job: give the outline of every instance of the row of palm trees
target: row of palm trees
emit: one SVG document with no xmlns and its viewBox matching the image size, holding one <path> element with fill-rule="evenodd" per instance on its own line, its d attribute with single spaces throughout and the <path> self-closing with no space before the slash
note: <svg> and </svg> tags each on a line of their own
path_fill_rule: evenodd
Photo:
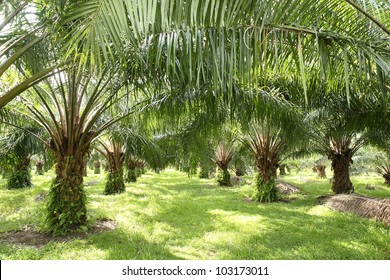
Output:
<svg viewBox="0 0 390 280">
<path fill-rule="evenodd" d="M 342 174 L 346 174 L 344 167 L 360 144 L 355 147 L 349 145 L 355 136 L 377 126 L 373 120 L 385 120 L 388 107 L 388 83 L 390 54 L 387 12 L 389 8 L 381 1 L 353 1 L 297 0 L 275 1 L 241 0 L 212 1 L 158 0 L 132 1 L 125 0 L 49 1 L 1 1 L 0 71 L 1 85 L 0 106 L 2 116 L 12 112 L 29 117 L 48 134 L 48 140 L 41 139 L 54 156 L 56 163 L 56 177 L 50 190 L 48 216 L 50 227 L 55 233 L 64 233 L 82 228 L 86 225 L 87 213 L 82 183 L 85 158 L 94 142 L 116 124 L 147 123 L 149 131 L 158 129 L 164 132 L 174 125 L 184 127 L 190 123 L 197 123 L 203 128 L 221 126 L 228 116 L 244 127 L 255 120 L 272 123 L 276 130 L 298 126 L 306 120 L 302 115 L 324 120 L 318 127 L 319 132 L 332 137 L 334 144 L 327 146 L 327 155 L 335 158 L 333 168 Z M 259 170 L 259 186 L 266 185 L 273 178 L 275 161 L 279 158 L 278 150 L 303 137 L 279 138 L 278 132 L 267 134 L 260 133 L 249 141 L 252 151 L 259 153 L 267 149 L 267 158 L 256 157 L 256 165 Z M 105 147 L 102 151 L 113 164 L 111 182 L 119 182 L 106 193 L 119 192 L 124 189 L 118 177 L 123 173 L 116 167 L 123 165 L 123 145 L 119 142 L 107 144 L 104 139 L 100 142 Z M 334 133 L 326 134 L 327 126 L 335 124 L 333 131 L 348 129 L 347 138 L 341 141 Z M 351 184 L 344 179 L 336 184 L 343 192 L 351 190 Z M 330 114 L 334 108 L 343 115 Z M 345 120 L 340 129 L 336 127 L 340 120 Z M 197 121 L 206 115 L 207 122 Z M 358 108 L 356 112 L 348 108 Z"/>
</svg>

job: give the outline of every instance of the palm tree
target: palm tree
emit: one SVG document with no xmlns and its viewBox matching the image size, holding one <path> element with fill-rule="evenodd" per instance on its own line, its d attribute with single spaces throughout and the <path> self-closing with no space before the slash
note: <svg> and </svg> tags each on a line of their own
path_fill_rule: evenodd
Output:
<svg viewBox="0 0 390 280">
<path fill-rule="evenodd" d="M 124 143 L 117 139 L 112 138 L 109 140 L 99 140 L 99 143 L 103 149 L 98 148 L 100 147 L 95 147 L 105 158 L 108 164 L 108 169 L 107 180 L 105 186 L 104 194 L 108 195 L 121 193 L 125 191 L 125 185 L 123 175 L 123 170 L 125 158 L 125 152 Z"/>
<path fill-rule="evenodd" d="M 256 189 L 255 200 L 261 202 L 275 202 L 278 198 L 278 193 L 276 187 L 277 168 L 278 168 L 283 155 L 286 151 L 287 147 L 287 141 L 280 129 L 275 129 L 269 124 L 265 124 L 261 125 L 255 125 L 251 132 L 242 140 L 249 148 L 252 152 L 255 158 L 255 162 L 257 174 L 255 179 Z"/>
<path fill-rule="evenodd" d="M 332 188 L 333 192 L 337 194 L 344 193 L 350 193 L 354 192 L 354 188 L 352 183 L 349 177 L 349 172 L 350 164 L 353 163 L 352 158 L 357 151 L 364 143 L 364 137 L 357 138 L 357 136 L 352 134 L 346 134 L 348 135 L 343 135 L 339 138 L 331 137 L 329 139 L 329 144 L 327 148 L 327 153 L 328 157 L 332 162 L 332 167 L 334 174 L 332 181 Z"/>
<path fill-rule="evenodd" d="M 228 168 L 229 168 L 229 164 L 233 157 L 233 150 L 228 146 L 224 143 L 221 142 L 217 147 L 215 150 L 214 155 L 214 160 L 217 167 L 218 168 L 217 181 L 220 186 L 231 186 L 231 179 L 230 174 Z"/>
<path fill-rule="evenodd" d="M 139 164 L 140 160 L 137 159 L 130 155 L 126 157 L 126 162 L 127 171 L 125 181 L 128 183 L 137 181 L 138 169 L 140 165 Z"/>
<path fill-rule="evenodd" d="M 137 178 L 141 176 L 146 163 L 154 169 L 163 167 L 164 160 L 164 156 L 161 149 L 153 137 L 152 133 L 147 128 L 144 124 L 144 120 L 139 119 L 136 123 L 134 119 L 130 119 L 131 125 L 128 123 L 129 119 L 121 121 L 121 125 L 126 125 L 128 129 L 124 129 L 125 133 L 125 145 L 126 153 L 125 160 L 127 171 L 125 179 L 126 182 L 136 182 Z"/>
<path fill-rule="evenodd" d="M 383 182 L 387 185 L 390 185 L 390 164 L 388 160 L 387 162 L 386 162 L 382 164 L 377 167 L 377 173 L 381 175 L 385 180 L 385 182 Z"/>
<path fill-rule="evenodd" d="M 10 174 L 8 175 L 7 186 L 8 189 L 12 189 L 28 187 L 32 186 L 31 180 L 30 167 L 31 157 L 42 150 L 42 145 L 34 135 L 39 135 L 41 131 L 36 127 L 23 127 L 22 131 L 16 128 L 7 131 L 7 132 L 1 140 L 2 146 L 0 152 L 0 164 L 3 170 L 9 170 Z"/>
<path fill-rule="evenodd" d="M 332 181 L 332 190 L 337 194 L 354 192 L 354 188 L 350 178 L 350 166 L 353 162 L 353 157 L 361 147 L 372 141 L 373 136 L 377 131 L 386 130 L 389 111 L 388 102 L 388 98 L 382 94 L 377 87 L 366 88 L 371 93 L 359 92 L 355 92 L 351 93 L 349 103 L 342 97 L 329 100 L 325 102 L 315 110 L 307 114 L 307 127 L 311 129 L 311 133 L 310 138 L 315 151 L 326 156 L 331 160 L 331 164 L 334 174 Z"/>
<path fill-rule="evenodd" d="M 34 121 L 45 129 L 50 136 L 49 142 L 45 141 L 46 146 L 53 152 L 56 163 L 56 177 L 50 189 L 47 219 L 50 227 L 55 234 L 61 234 L 85 228 L 87 219 L 87 214 L 83 184 L 83 171 L 86 164 L 84 160 L 90 148 L 91 143 L 106 129 L 126 116 L 133 112 L 134 107 L 127 108 L 108 118 L 103 117 L 106 112 L 116 104 L 112 100 L 123 100 L 128 93 L 124 90 L 120 90 L 123 82 L 115 76 L 116 72 L 114 68 L 110 69 L 98 76 L 83 72 L 78 72 L 75 68 L 60 75 L 56 75 L 41 86 L 34 86 L 34 92 L 37 98 L 33 99 L 21 98 L 22 104 L 13 104 L 17 110 L 31 117 Z"/>
</svg>

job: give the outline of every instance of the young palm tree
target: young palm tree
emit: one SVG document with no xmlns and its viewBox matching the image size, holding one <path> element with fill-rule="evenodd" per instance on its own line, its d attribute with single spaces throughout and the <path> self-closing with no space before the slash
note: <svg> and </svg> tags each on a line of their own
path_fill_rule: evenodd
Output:
<svg viewBox="0 0 390 280">
<path fill-rule="evenodd" d="M 125 191 L 125 185 L 123 175 L 123 170 L 125 158 L 125 152 L 124 143 L 113 138 L 108 141 L 99 140 L 99 144 L 101 145 L 103 149 L 96 147 L 96 148 L 105 158 L 108 164 L 108 169 L 107 180 L 105 186 L 104 194 L 108 195 L 121 193 Z"/>
<path fill-rule="evenodd" d="M 4 170 L 9 170 L 7 185 L 7 189 L 12 189 L 28 187 L 32 187 L 30 169 L 31 157 L 42 150 L 42 145 L 34 135 L 39 135 L 41 131 L 35 127 L 23 127 L 23 130 L 16 129 L 8 130 L 7 134 L 1 139 L 2 146 L 0 150 L 0 164 Z"/>
<path fill-rule="evenodd" d="M 255 196 L 257 202 L 275 202 L 278 198 L 278 193 L 276 187 L 277 170 L 283 155 L 287 148 L 287 142 L 280 130 L 272 129 L 270 125 L 266 125 L 264 126 L 255 126 L 252 132 L 243 140 L 251 150 L 255 158 L 256 172 L 257 170 L 256 179 L 256 186 L 257 192 Z"/>
<path fill-rule="evenodd" d="M 385 180 L 385 182 L 383 182 L 387 185 L 390 185 L 390 163 L 388 162 L 385 163 L 377 167 L 377 173 L 382 176 Z"/>
<path fill-rule="evenodd" d="M 127 171 L 125 181 L 128 183 L 137 181 L 138 173 L 139 175 L 138 170 L 140 165 L 139 164 L 140 161 L 139 160 L 134 158 L 133 156 L 129 155 L 126 159 L 126 163 Z"/>
<path fill-rule="evenodd" d="M 214 155 L 214 160 L 217 167 L 218 168 L 217 181 L 220 186 L 231 186 L 231 179 L 230 174 L 228 169 L 230 161 L 232 160 L 233 156 L 233 151 L 230 147 L 223 143 L 220 143 L 215 150 Z"/>
</svg>

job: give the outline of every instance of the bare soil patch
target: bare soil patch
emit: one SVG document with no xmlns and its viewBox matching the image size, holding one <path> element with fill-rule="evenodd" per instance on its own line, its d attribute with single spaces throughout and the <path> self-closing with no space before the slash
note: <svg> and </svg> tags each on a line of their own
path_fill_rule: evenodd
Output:
<svg viewBox="0 0 390 280">
<path fill-rule="evenodd" d="M 353 195 L 339 194 L 341 195 L 324 196 L 320 197 L 319 200 L 320 204 L 323 204 L 335 210 L 346 212 L 353 212 L 360 216 L 368 218 L 373 218 L 386 224 L 390 227 L 390 199 L 379 199 L 354 195 Z"/>
<path fill-rule="evenodd" d="M 73 233 L 65 236 L 54 236 L 49 233 L 42 233 L 37 231 L 30 227 L 27 227 L 22 230 L 5 232 L 0 235 L 0 242 L 9 243 L 14 244 L 20 246 L 31 246 L 39 248 L 44 246 L 51 242 L 57 242 L 61 243 L 65 242 L 69 242 L 75 239 L 87 239 L 89 236 L 100 233 L 113 230 L 117 227 L 118 223 L 116 221 L 108 219 L 101 219 L 96 222 L 88 232 Z"/>
</svg>

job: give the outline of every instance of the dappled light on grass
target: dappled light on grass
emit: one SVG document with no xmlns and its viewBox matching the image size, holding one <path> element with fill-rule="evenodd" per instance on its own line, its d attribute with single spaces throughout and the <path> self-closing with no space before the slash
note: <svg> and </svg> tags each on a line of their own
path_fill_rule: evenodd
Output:
<svg viewBox="0 0 390 280">
<path fill-rule="evenodd" d="M 150 172 L 144 175 L 135 183 L 127 183 L 125 193 L 111 196 L 103 196 L 105 175 L 89 175 L 83 179 L 86 186 L 91 225 L 99 219 L 114 219 L 119 225 L 114 230 L 90 236 L 87 240 L 75 240 L 64 243 L 53 242 L 39 249 L 2 243 L 0 247 L 0 256 L 4 259 L 386 259 L 390 258 L 389 228 L 379 223 L 361 218 L 352 214 L 336 212 L 317 204 L 317 196 L 328 194 L 330 189 L 329 180 L 317 179 L 313 174 L 301 174 L 309 183 L 298 182 L 299 175 L 285 175 L 283 180 L 301 187 L 301 191 L 290 196 L 288 203 L 261 204 L 244 200 L 253 194 L 254 187 L 249 184 L 237 187 L 218 187 L 213 180 L 190 178 L 185 174 L 177 171 L 167 170 L 157 174 Z M 1 231 L 21 229 L 27 224 L 40 229 L 40 217 L 38 213 L 44 202 L 35 202 L 35 196 L 47 190 L 48 183 L 28 190 L 8 191 L 0 188 L 0 195 L 6 203 L 0 206 L 0 216 L 6 218 L 0 221 Z M 372 191 L 373 194 L 390 196 L 390 190 L 374 183 L 379 192 Z M 357 191 L 365 187 L 358 182 Z M 359 180 L 352 177 L 354 183 Z"/>
</svg>

